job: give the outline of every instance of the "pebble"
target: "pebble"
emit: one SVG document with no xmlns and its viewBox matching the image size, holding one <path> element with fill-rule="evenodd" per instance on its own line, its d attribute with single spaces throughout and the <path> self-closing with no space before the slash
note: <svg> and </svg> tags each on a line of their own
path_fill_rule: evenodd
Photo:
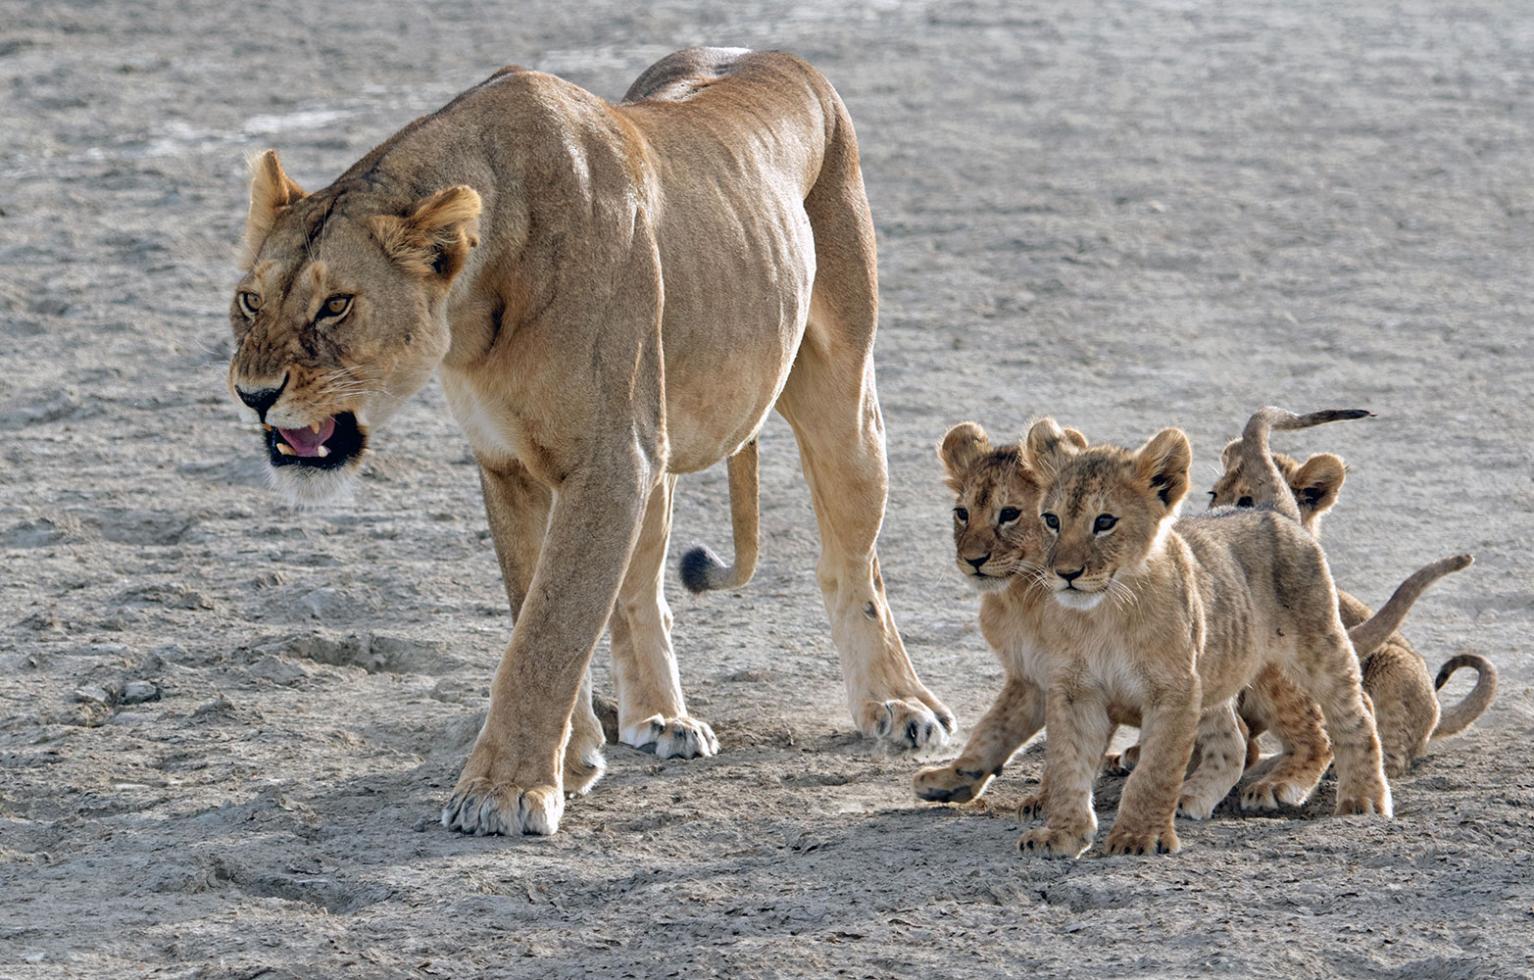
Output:
<svg viewBox="0 0 1534 980">
<path fill-rule="evenodd" d="M 133 680 L 125 683 L 120 700 L 125 704 L 138 704 L 151 701 L 159 700 L 161 696 L 161 690 L 154 682 L 143 680 Z"/>
</svg>

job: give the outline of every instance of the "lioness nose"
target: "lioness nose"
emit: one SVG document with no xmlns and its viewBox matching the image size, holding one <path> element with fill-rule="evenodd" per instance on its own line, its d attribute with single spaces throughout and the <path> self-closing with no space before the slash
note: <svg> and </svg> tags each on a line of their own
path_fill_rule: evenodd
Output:
<svg viewBox="0 0 1534 980">
<path fill-rule="evenodd" d="M 255 411 L 263 422 L 269 409 L 275 404 L 286 386 L 287 378 L 285 377 L 282 385 L 275 388 L 268 388 L 249 390 L 235 385 L 236 393 L 242 402 Z"/>
<path fill-rule="evenodd" d="M 971 565 L 977 571 L 990 559 L 990 552 L 975 558 L 966 558 L 965 561 Z"/>
<path fill-rule="evenodd" d="M 1076 570 L 1068 572 L 1057 570 L 1056 574 L 1063 579 L 1069 584 L 1082 575 L 1084 568 L 1080 568 Z"/>
</svg>

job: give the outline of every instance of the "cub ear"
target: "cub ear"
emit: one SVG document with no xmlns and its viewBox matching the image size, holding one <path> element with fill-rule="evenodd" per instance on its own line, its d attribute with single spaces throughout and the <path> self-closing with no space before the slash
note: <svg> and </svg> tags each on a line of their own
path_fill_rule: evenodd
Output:
<svg viewBox="0 0 1534 980">
<path fill-rule="evenodd" d="M 1031 467 L 1046 474 L 1054 472 L 1064 458 L 1075 454 L 1086 446 L 1086 438 L 1079 431 L 1072 429 L 1063 429 L 1051 418 L 1046 417 L 1038 420 L 1031 426 L 1024 440 L 1025 452 L 1025 463 Z"/>
<path fill-rule="evenodd" d="M 303 189 L 284 173 L 275 150 L 269 149 L 251 160 L 250 202 L 243 242 L 244 248 L 242 261 L 247 268 L 253 265 L 260 248 L 283 211 L 288 207 L 305 196 Z"/>
<path fill-rule="evenodd" d="M 1176 508 L 1188 491 L 1190 484 L 1191 446 L 1187 437 L 1180 429 L 1168 428 L 1156 434 L 1135 454 L 1135 474 L 1146 486 L 1155 491 L 1157 497 L 1169 511 Z"/>
<path fill-rule="evenodd" d="M 946 434 L 938 448 L 938 456 L 946 471 L 948 484 L 956 493 L 960 489 L 964 476 L 971 465 L 992 448 L 988 436 L 980 425 L 974 422 L 962 422 L 952 427 Z"/>
<path fill-rule="evenodd" d="M 469 186 L 459 185 L 441 190 L 417 202 L 406 216 L 378 215 L 369 220 L 370 228 L 389 256 L 407 270 L 445 285 L 462 269 L 471 248 L 477 245 L 477 220 L 481 212 L 481 197 Z"/>
<path fill-rule="evenodd" d="M 1322 453 L 1311 456 L 1289 476 L 1289 482 L 1303 516 L 1318 516 L 1329 510 L 1337 501 L 1345 476 L 1345 464 L 1341 458 L 1331 453 Z"/>
<path fill-rule="evenodd" d="M 1221 459 L 1223 471 L 1228 474 L 1233 470 L 1239 460 L 1242 440 L 1238 438 L 1228 442 L 1222 451 Z"/>
</svg>

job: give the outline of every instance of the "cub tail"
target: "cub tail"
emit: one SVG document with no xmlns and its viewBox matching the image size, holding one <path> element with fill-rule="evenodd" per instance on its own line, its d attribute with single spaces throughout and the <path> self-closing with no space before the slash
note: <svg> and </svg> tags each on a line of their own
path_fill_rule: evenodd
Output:
<svg viewBox="0 0 1534 980">
<path fill-rule="evenodd" d="M 1442 712 L 1439 723 L 1430 737 L 1435 739 L 1462 731 L 1475 721 L 1489 706 L 1495 695 L 1497 683 L 1497 671 L 1488 659 L 1481 655 L 1465 653 L 1454 656 L 1444 663 L 1435 680 L 1435 689 L 1441 689 L 1455 671 L 1463 667 L 1469 667 L 1477 672 L 1477 680 L 1472 690 L 1462 701 Z"/>
<path fill-rule="evenodd" d="M 758 554 L 759 520 L 759 442 L 753 438 L 728 459 L 727 465 L 735 561 L 729 566 L 706 546 L 695 546 L 684 554 L 680 562 L 680 576 L 685 587 L 694 594 L 721 589 L 737 589 L 748 583 L 754 572 Z"/>
<path fill-rule="evenodd" d="M 1301 416 L 1285 410 L 1269 406 L 1260 409 L 1250 417 L 1243 432 L 1241 443 L 1242 470 L 1249 479 L 1254 506 L 1267 505 L 1297 523 L 1301 521 L 1301 515 L 1290 488 L 1272 458 L 1268 443 L 1270 430 L 1297 430 L 1335 421 L 1372 417 L 1372 412 L 1360 409 L 1318 411 Z"/>
<path fill-rule="evenodd" d="M 1462 554 L 1439 560 L 1419 569 L 1399 585 L 1388 601 L 1369 619 L 1351 628 L 1348 633 L 1357 655 L 1361 659 L 1376 651 L 1398 629 L 1417 600 L 1428 588 L 1444 576 L 1468 568 L 1473 562 L 1472 555 Z M 1467 725 L 1483 710 L 1484 705 L 1469 716 L 1463 724 Z M 1447 672 L 1440 675 L 1440 685 L 1449 677 Z M 1446 664 L 1445 670 L 1452 673 Z"/>
</svg>

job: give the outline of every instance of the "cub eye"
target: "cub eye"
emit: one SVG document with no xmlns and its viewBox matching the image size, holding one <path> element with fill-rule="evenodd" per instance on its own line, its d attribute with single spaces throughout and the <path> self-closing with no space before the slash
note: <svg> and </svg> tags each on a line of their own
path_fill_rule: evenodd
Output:
<svg viewBox="0 0 1534 980">
<path fill-rule="evenodd" d="M 955 519 L 961 523 L 967 523 L 969 518 L 969 514 L 966 508 L 960 507 L 956 507 L 953 512 Z"/>
<path fill-rule="evenodd" d="M 1020 516 L 1020 510 L 1013 507 L 1006 507 L 1001 510 L 998 515 L 998 524 L 1006 524 L 1017 520 Z"/>
<path fill-rule="evenodd" d="M 1237 504 L 1237 508 L 1249 508 L 1253 507 L 1253 499 L 1249 496 L 1244 496 L 1238 499 Z"/>
<path fill-rule="evenodd" d="M 352 303 L 351 295 L 337 294 L 328 298 L 323 305 L 317 319 L 339 318 L 348 312 Z"/>
<path fill-rule="evenodd" d="M 1057 516 L 1052 513 L 1045 513 L 1041 515 L 1044 523 L 1049 529 L 1058 531 L 1059 527 L 1059 521 Z"/>
<path fill-rule="evenodd" d="M 258 294 L 248 291 L 239 291 L 237 301 L 242 314 L 248 319 L 254 319 L 261 306 L 261 298 Z"/>
<path fill-rule="evenodd" d="M 1103 533 L 1113 528 L 1116 524 L 1118 519 L 1115 516 L 1107 514 L 1101 514 L 1095 519 L 1093 529 L 1095 533 Z"/>
</svg>

